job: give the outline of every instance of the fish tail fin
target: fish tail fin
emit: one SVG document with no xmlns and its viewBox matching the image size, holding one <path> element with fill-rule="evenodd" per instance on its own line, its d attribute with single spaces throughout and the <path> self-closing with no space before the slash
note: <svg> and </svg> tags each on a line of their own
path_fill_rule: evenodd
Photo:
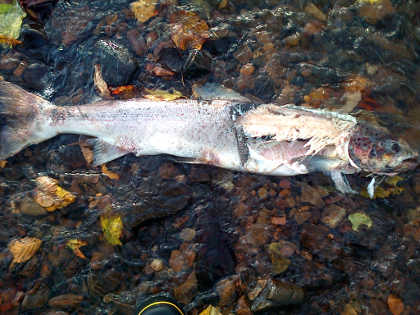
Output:
<svg viewBox="0 0 420 315">
<path fill-rule="evenodd" d="M 41 142 L 50 138 L 55 135 L 53 128 L 49 127 L 48 120 L 49 110 L 54 107 L 51 103 L 36 95 L 28 92 L 21 88 L 7 81 L 0 80 L 0 160 L 3 160 L 14 155 L 29 145 Z"/>
</svg>

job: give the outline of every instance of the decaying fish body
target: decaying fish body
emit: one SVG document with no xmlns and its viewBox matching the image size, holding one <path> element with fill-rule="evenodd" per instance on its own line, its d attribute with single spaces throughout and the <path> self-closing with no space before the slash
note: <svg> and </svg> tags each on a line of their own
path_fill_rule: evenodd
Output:
<svg viewBox="0 0 420 315">
<path fill-rule="evenodd" d="M 0 160 L 10 157 L 29 145 L 38 143 L 62 133 L 80 134 L 96 137 L 90 141 L 94 151 L 94 165 L 100 165 L 129 153 L 141 155 L 168 154 L 182 158 L 184 162 L 209 164 L 229 169 L 263 174 L 288 176 L 318 171 L 329 172 L 338 189 L 343 192 L 352 192 L 343 175 L 363 171 L 379 174 L 391 174 L 411 169 L 417 165 L 417 154 L 402 139 L 395 139 L 384 130 L 358 122 L 354 117 L 327 111 L 301 108 L 293 105 L 279 106 L 272 104 L 257 105 L 225 100 L 201 101 L 196 100 L 156 101 L 144 99 L 136 99 L 125 101 L 103 101 L 87 105 L 59 107 L 6 81 L 0 81 L 0 114 L 6 122 L 0 131 Z"/>
</svg>

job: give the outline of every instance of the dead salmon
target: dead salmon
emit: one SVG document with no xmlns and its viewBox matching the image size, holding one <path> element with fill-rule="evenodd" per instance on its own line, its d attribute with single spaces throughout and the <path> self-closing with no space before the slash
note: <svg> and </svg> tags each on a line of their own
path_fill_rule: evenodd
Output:
<svg viewBox="0 0 420 315">
<path fill-rule="evenodd" d="M 94 157 L 93 166 L 100 165 L 130 153 L 141 155 L 169 154 L 180 158 L 183 162 L 207 164 L 234 170 L 270 175 L 287 176 L 319 171 L 329 173 L 340 192 L 353 192 L 344 175 L 363 171 L 372 174 L 391 175 L 415 168 L 418 164 L 418 155 L 404 140 L 389 134 L 386 130 L 358 120 L 353 116 L 324 110 L 310 109 L 293 105 L 255 104 L 229 100 L 194 100 L 156 101 L 145 99 L 119 100 L 109 100 L 78 106 L 56 106 L 42 98 L 6 81 L 0 81 L 0 118 L 3 122 L 0 132 L 0 160 L 9 158 L 28 146 L 39 143 L 60 134 L 77 134 L 95 137 L 89 140 L 93 148 Z"/>
</svg>

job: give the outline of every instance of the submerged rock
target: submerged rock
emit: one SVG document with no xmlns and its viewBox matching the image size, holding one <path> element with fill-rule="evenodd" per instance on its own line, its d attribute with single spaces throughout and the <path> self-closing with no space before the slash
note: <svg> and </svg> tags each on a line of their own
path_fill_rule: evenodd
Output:
<svg viewBox="0 0 420 315">
<path fill-rule="evenodd" d="M 253 302 L 250 309 L 254 312 L 264 311 L 271 308 L 289 305 L 299 304 L 303 302 L 304 292 L 302 288 L 298 286 L 291 283 L 281 282 L 271 279 L 269 279 L 266 286 L 258 296 Z"/>
<path fill-rule="evenodd" d="M 111 86 L 118 86 L 127 84 L 137 67 L 135 59 L 128 49 L 120 43 L 112 40 L 99 40 L 95 45 L 98 62 L 101 66 L 103 79 Z"/>
</svg>

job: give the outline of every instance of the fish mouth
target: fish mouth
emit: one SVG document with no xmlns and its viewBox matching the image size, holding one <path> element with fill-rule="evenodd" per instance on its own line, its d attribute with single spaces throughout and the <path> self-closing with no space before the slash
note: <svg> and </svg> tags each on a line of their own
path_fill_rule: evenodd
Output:
<svg viewBox="0 0 420 315">
<path fill-rule="evenodd" d="M 419 161 L 418 157 L 412 157 L 407 159 L 402 162 L 399 168 L 401 170 L 413 170 L 419 165 Z"/>
</svg>

